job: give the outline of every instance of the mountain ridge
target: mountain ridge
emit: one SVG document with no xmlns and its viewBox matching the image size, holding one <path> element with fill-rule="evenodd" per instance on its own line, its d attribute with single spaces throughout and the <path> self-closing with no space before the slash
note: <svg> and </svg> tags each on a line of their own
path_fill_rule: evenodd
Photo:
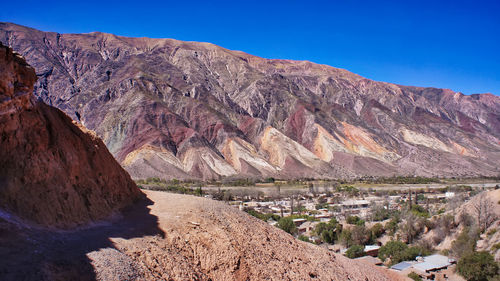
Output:
<svg viewBox="0 0 500 281">
<path fill-rule="evenodd" d="M 105 33 L 73 34 L 48 33 L 5 23 L 0 25 L 0 40 L 25 56 L 36 69 L 39 80 L 35 88 L 36 95 L 46 102 L 60 108 L 73 118 L 96 132 L 104 141 L 112 153 L 134 178 L 149 177 L 215 179 L 224 177 L 347 178 L 366 176 L 418 175 L 423 176 L 471 176 L 500 174 L 494 159 L 500 156 L 500 98 L 490 94 L 466 95 L 445 89 L 405 86 L 369 80 L 346 70 L 305 61 L 260 58 L 240 51 L 232 51 L 210 43 L 186 42 L 173 39 L 158 39 L 123 37 Z"/>
</svg>

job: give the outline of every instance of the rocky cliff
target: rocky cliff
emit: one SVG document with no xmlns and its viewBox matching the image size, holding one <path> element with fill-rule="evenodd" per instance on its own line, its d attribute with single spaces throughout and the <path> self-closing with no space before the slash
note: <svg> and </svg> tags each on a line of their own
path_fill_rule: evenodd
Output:
<svg viewBox="0 0 500 281">
<path fill-rule="evenodd" d="M 136 178 L 156 177 L 169 178 L 217 178 L 230 176 L 247 177 L 305 177 L 324 178 L 372 175 L 469 176 L 500 174 L 497 162 L 500 157 L 500 98 L 491 94 L 465 95 L 445 89 L 411 87 L 373 81 L 341 69 L 302 61 L 264 59 L 237 51 L 231 51 L 208 43 L 186 42 L 168 39 L 129 38 L 96 32 L 87 34 L 62 34 L 42 31 L 3 22 L 0 26 L 0 40 L 25 56 L 37 72 L 38 80 L 35 86 L 35 95 L 47 103 L 61 109 L 74 119 L 96 132 L 119 162 Z"/>
<path fill-rule="evenodd" d="M 0 45 L 0 208 L 3 212 L 23 220 L 28 220 L 45 226 L 66 228 L 99 220 L 128 205 L 138 198 L 141 193 L 130 177 L 114 159 L 103 143 L 95 134 L 76 124 L 63 112 L 36 100 L 33 95 L 33 85 L 37 79 L 34 69 L 27 65 L 24 59 L 7 47 Z"/>
</svg>

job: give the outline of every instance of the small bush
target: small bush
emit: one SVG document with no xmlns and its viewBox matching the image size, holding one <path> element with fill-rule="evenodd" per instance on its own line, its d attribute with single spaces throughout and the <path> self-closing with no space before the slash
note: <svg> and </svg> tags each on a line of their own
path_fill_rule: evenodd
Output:
<svg viewBox="0 0 500 281">
<path fill-rule="evenodd" d="M 417 273 L 413 272 L 412 272 L 407 275 L 407 276 L 413 280 L 416 281 L 422 281 L 422 279 Z"/>
<path fill-rule="evenodd" d="M 299 235 L 298 239 L 302 241 L 311 243 L 310 239 L 308 239 L 310 238 L 304 235 Z"/>
<path fill-rule="evenodd" d="M 355 258 L 360 257 L 364 255 L 364 246 L 358 245 L 353 245 L 346 251 L 345 255 L 350 258 L 352 259 Z"/>
</svg>

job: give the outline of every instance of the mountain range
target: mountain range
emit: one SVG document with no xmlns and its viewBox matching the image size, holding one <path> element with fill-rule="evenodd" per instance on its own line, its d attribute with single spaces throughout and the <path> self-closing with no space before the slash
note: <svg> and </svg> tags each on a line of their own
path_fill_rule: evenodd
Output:
<svg viewBox="0 0 500 281">
<path fill-rule="evenodd" d="M 63 34 L 41 31 L 10 23 L 0 23 L 0 41 L 25 57 L 27 62 L 36 69 L 35 97 L 63 111 L 72 118 L 97 134 L 120 164 L 135 178 L 195 179 L 246 178 L 350 178 L 366 176 L 391 176 L 396 175 L 437 177 L 496 176 L 500 174 L 500 97 L 490 94 L 466 95 L 446 89 L 405 86 L 370 80 L 345 70 L 311 62 L 261 58 L 238 51 L 232 51 L 209 43 L 187 42 L 170 39 L 132 38 L 97 32 L 82 34 Z"/>
</svg>

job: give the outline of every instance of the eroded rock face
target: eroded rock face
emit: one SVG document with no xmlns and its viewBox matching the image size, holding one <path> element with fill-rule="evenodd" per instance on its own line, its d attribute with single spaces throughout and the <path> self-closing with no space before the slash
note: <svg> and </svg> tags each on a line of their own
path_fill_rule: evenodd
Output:
<svg viewBox="0 0 500 281">
<path fill-rule="evenodd" d="M 281 177 L 348 177 L 366 175 L 474 176 L 475 175 L 499 175 L 497 161 L 500 157 L 500 97 L 489 94 L 467 96 L 445 89 L 410 87 L 372 81 L 344 70 L 304 61 L 268 60 L 206 43 L 186 42 L 168 39 L 128 38 L 95 32 L 88 34 L 61 34 L 41 31 L 3 22 L 0 26 L 0 40 L 25 56 L 37 71 L 36 96 L 57 107 L 98 134 L 119 162 L 136 178 L 154 177 L 171 178 L 217 178 L 230 176 Z"/>
<path fill-rule="evenodd" d="M 95 134 L 76 124 L 62 111 L 35 100 L 32 91 L 36 78 L 35 71 L 18 55 L 8 48 L 0 44 L 0 208 L 23 219 L 46 226 L 67 228 L 98 220 L 110 215 L 114 211 L 131 203 L 140 196 L 140 191 L 130 177 L 114 159 L 100 139 Z"/>
</svg>

